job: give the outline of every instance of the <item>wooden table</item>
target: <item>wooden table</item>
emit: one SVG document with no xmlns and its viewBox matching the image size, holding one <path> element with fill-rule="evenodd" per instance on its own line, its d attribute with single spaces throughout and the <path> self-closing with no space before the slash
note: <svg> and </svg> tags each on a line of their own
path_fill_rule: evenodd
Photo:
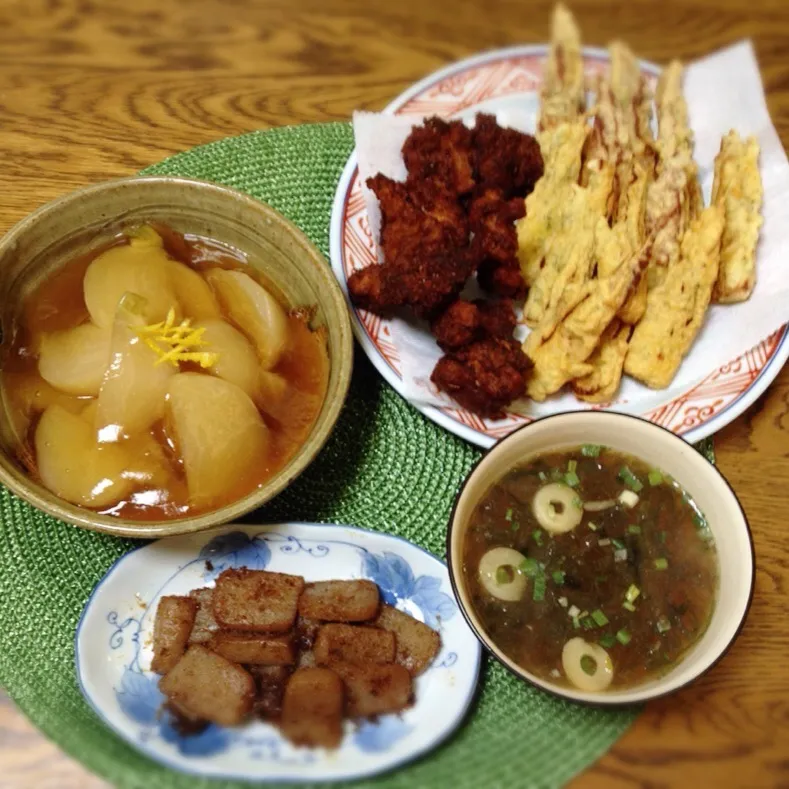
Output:
<svg viewBox="0 0 789 789">
<path fill-rule="evenodd" d="M 129 174 L 168 155 L 213 140 L 271 126 L 346 119 L 355 108 L 378 109 L 409 84 L 446 63 L 483 49 L 546 40 L 551 3 L 547 0 L 401 0 L 379 4 L 372 0 L 190 0 L 3 0 L 0 15 L 0 233 L 41 204 L 84 184 Z M 699 682 L 671 698 L 652 703 L 625 737 L 572 786 L 642 787 L 748 787 L 789 786 L 789 637 L 787 607 L 789 556 L 785 543 L 789 492 L 789 368 L 785 370 L 759 402 L 717 437 L 719 464 L 741 498 L 752 525 L 758 565 L 754 603 L 743 634 L 726 658 Z M 784 0 L 575 0 L 573 6 L 589 44 L 604 45 L 611 37 L 624 37 L 642 57 L 661 62 L 671 57 L 693 58 L 745 36 L 754 39 L 773 118 L 785 145 L 789 142 L 789 4 Z M 5 698 L 0 703 L 0 787 L 48 787 L 89 789 L 104 785 L 40 736 Z"/>
</svg>

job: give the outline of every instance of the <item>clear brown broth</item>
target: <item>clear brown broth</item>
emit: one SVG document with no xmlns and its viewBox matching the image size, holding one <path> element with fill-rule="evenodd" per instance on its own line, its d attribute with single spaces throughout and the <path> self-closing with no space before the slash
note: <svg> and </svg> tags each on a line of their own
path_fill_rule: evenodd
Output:
<svg viewBox="0 0 789 789">
<path fill-rule="evenodd" d="M 291 310 L 288 315 L 290 338 L 288 349 L 272 371 L 284 377 L 288 383 L 288 394 L 274 413 L 260 412 L 270 431 L 271 445 L 265 462 L 256 468 L 222 499 L 203 509 L 190 505 L 183 467 L 175 451 L 175 443 L 163 422 L 157 423 L 151 431 L 170 459 L 172 468 L 166 500 L 148 504 L 127 499 L 101 512 L 139 521 L 169 520 L 218 508 L 239 499 L 264 484 L 286 465 L 307 438 L 322 406 L 328 386 L 329 362 L 325 331 L 310 329 L 308 311 Z M 34 478 L 38 478 L 33 439 L 40 411 L 35 407 L 30 414 L 30 387 L 43 382 L 38 374 L 35 338 L 45 333 L 73 328 L 90 319 L 83 295 L 83 277 L 91 262 L 110 247 L 129 243 L 123 234 L 107 243 L 73 259 L 45 280 L 26 300 L 11 334 L 11 342 L 2 348 L 0 384 L 7 411 L 12 423 L 26 426 L 16 450 L 20 461 Z M 240 270 L 253 277 L 279 299 L 279 294 L 251 267 L 240 253 L 211 239 L 189 235 L 185 236 L 162 224 L 150 223 L 163 238 L 165 248 L 170 256 L 200 272 L 215 267 Z M 183 363 L 182 370 L 201 372 L 199 365 Z"/>
<path fill-rule="evenodd" d="M 511 660 L 545 680 L 569 687 L 561 661 L 564 643 L 576 636 L 605 647 L 614 665 L 613 689 L 636 686 L 669 670 L 706 631 L 715 603 L 718 573 L 717 556 L 709 527 L 690 496 L 665 474 L 660 484 L 649 484 L 650 467 L 632 456 L 604 449 L 598 457 L 585 457 L 579 448 L 540 456 L 509 472 L 487 492 L 472 514 L 464 545 L 463 569 L 474 609 L 488 635 Z M 582 501 L 615 500 L 626 487 L 619 475 L 623 467 L 629 468 L 642 485 L 638 504 L 632 510 L 620 505 L 601 512 L 585 512 L 581 524 L 568 533 L 551 535 L 539 526 L 530 506 L 537 489 L 566 474 L 571 460 L 576 460 L 577 494 Z M 534 580 L 529 578 L 524 596 L 519 602 L 505 602 L 490 595 L 479 581 L 478 568 L 483 554 L 497 546 L 511 547 L 538 563 L 546 581 L 544 599 L 535 601 Z M 582 612 L 602 611 L 609 622 L 601 627 L 588 615 L 575 624 L 567 611 L 573 604 Z M 640 589 L 632 612 L 622 606 L 631 584 Z M 621 543 L 628 558 L 616 561 L 615 552 Z M 615 639 L 620 630 L 631 638 L 626 645 Z M 565 574 L 561 583 L 552 576 L 555 571 Z M 667 568 L 658 570 L 656 561 L 666 560 Z M 667 621 L 671 628 L 658 633 L 658 622 L 664 628 Z M 560 605 L 560 598 L 566 598 L 568 607 Z M 601 547 L 600 539 L 613 541 Z"/>
</svg>

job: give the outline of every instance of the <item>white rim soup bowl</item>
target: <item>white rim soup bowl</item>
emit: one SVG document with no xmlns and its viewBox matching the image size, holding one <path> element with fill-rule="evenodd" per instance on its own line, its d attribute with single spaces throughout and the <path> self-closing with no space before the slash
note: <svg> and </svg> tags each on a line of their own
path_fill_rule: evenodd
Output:
<svg viewBox="0 0 789 789">
<path fill-rule="evenodd" d="M 633 416 L 609 412 L 592 411 L 557 414 L 526 425 L 498 442 L 474 467 L 461 488 L 453 509 L 447 537 L 448 564 L 453 588 L 461 610 L 480 641 L 506 667 L 519 677 L 546 691 L 577 702 L 612 706 L 638 703 L 674 692 L 692 682 L 713 666 L 731 646 L 742 628 L 752 599 L 755 568 L 752 540 L 745 513 L 730 485 L 719 471 L 686 441 L 663 428 Z M 508 658 L 488 636 L 473 608 L 463 572 L 463 543 L 473 510 L 488 490 L 510 470 L 537 455 L 584 444 L 597 444 L 632 455 L 669 474 L 694 498 L 706 518 L 715 540 L 719 566 L 719 583 L 713 614 L 706 632 L 666 674 L 630 688 L 587 692 L 555 684 L 535 675 Z"/>
</svg>

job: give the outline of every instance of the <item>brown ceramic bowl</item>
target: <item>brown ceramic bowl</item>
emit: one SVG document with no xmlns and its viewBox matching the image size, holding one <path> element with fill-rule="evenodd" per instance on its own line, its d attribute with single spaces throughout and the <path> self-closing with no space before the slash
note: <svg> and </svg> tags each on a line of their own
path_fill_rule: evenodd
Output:
<svg viewBox="0 0 789 789">
<path fill-rule="evenodd" d="M 343 295 L 324 258 L 298 229 L 265 204 L 221 185 L 173 177 L 134 177 L 88 187 L 46 204 L 10 230 L 0 241 L 0 318 L 6 338 L 20 302 L 51 272 L 79 253 L 117 234 L 124 225 L 145 220 L 162 222 L 181 232 L 209 237 L 241 250 L 291 306 L 316 306 L 313 327 L 325 326 L 330 360 L 329 382 L 325 401 L 310 435 L 289 463 L 266 483 L 238 501 L 210 512 L 173 521 L 139 522 L 96 513 L 60 499 L 30 477 L 16 459 L 6 408 L 0 408 L 0 482 L 18 495 L 50 515 L 82 527 L 118 535 L 149 538 L 199 531 L 230 521 L 262 505 L 286 488 L 313 460 L 331 433 L 347 393 L 352 369 L 353 349 L 350 322 Z"/>
</svg>

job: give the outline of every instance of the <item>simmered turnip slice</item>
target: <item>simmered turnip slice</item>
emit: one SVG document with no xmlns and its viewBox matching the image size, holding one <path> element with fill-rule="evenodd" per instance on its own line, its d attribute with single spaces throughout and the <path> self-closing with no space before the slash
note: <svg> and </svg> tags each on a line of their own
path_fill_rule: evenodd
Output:
<svg viewBox="0 0 789 789">
<path fill-rule="evenodd" d="M 173 378 L 170 384 L 168 402 L 168 420 L 184 463 L 191 504 L 205 507 L 240 490 L 265 460 L 269 444 L 268 430 L 252 400 L 237 386 L 222 379 L 199 373 L 183 373 Z"/>
<path fill-rule="evenodd" d="M 282 307 L 272 295 L 245 273 L 215 268 L 207 272 L 205 276 L 217 295 L 224 310 L 236 326 L 252 340 L 257 349 L 262 368 L 268 370 L 275 366 L 287 345 L 288 337 L 287 317 Z"/>
<path fill-rule="evenodd" d="M 124 478 L 134 482 L 136 487 L 167 489 L 171 488 L 174 471 L 161 445 L 149 432 L 123 443 L 128 457 L 128 464 L 123 473 Z"/>
<path fill-rule="evenodd" d="M 40 349 L 38 366 L 41 377 L 55 388 L 70 394 L 96 396 L 109 361 L 110 347 L 110 329 L 101 328 L 89 322 L 71 329 L 51 333 L 43 336 Z"/>
<path fill-rule="evenodd" d="M 43 414 L 36 429 L 35 446 L 38 470 L 43 484 L 55 494 L 72 503 L 97 508 L 107 507 L 118 502 L 126 496 L 134 483 L 123 476 L 129 460 L 124 449 L 117 445 L 98 446 L 94 427 L 79 416 L 71 413 L 59 405 L 52 405 Z"/>
<path fill-rule="evenodd" d="M 203 328 L 204 332 L 201 338 L 206 344 L 203 350 L 218 354 L 217 362 L 208 369 L 211 373 L 238 386 L 254 400 L 258 398 L 262 371 L 260 361 L 254 347 L 245 336 L 231 325 L 221 320 L 208 320 L 195 323 L 195 328 Z"/>
<path fill-rule="evenodd" d="M 139 229 L 128 245 L 111 248 L 97 257 L 88 267 L 83 284 L 85 303 L 94 323 L 104 328 L 111 327 L 120 300 L 126 292 L 134 293 L 146 299 L 147 305 L 146 323 L 164 320 L 170 308 L 179 306 L 169 275 L 172 264 L 163 247 L 161 237 L 153 230 L 148 227 Z"/>
<path fill-rule="evenodd" d="M 200 274 L 183 264 L 175 261 L 170 261 L 170 277 L 173 289 L 184 316 L 197 320 L 217 319 L 221 318 L 218 304 L 210 287 Z"/>
<path fill-rule="evenodd" d="M 99 391 L 96 422 L 99 439 L 102 443 L 138 436 L 149 429 L 152 424 L 163 417 L 165 409 L 165 398 L 168 385 L 179 369 L 168 362 L 156 364 L 160 358 L 136 333 L 135 328 L 143 324 L 143 319 L 139 311 L 145 311 L 145 305 L 138 299 L 125 299 L 118 310 L 112 331 L 109 365 Z M 131 304 L 134 309 L 126 309 L 126 304 Z"/>
</svg>

